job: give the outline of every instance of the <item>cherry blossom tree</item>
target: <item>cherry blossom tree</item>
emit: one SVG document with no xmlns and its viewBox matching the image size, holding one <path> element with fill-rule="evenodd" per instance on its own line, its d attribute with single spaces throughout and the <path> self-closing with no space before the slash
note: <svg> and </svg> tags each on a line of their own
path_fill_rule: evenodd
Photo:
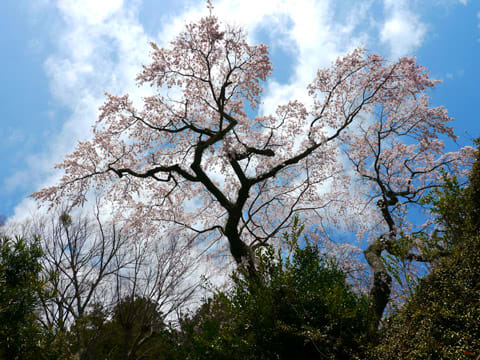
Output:
<svg viewBox="0 0 480 360">
<path fill-rule="evenodd" d="M 389 85 L 384 98 L 373 107 L 369 109 L 370 117 L 358 118 L 354 131 L 342 134 L 342 148 L 349 164 L 355 186 L 362 191 L 354 193 L 352 201 L 370 218 L 362 221 L 369 225 L 356 232 L 361 236 L 365 234 L 371 243 L 364 252 L 365 258 L 374 273 L 374 283 L 371 292 L 378 324 L 390 296 L 392 280 L 381 254 L 385 251 L 399 261 L 414 262 L 431 262 L 436 256 L 446 255 L 449 251 L 437 242 L 432 242 L 431 235 L 434 230 L 432 223 L 425 214 L 421 214 L 422 199 L 433 189 L 442 186 L 445 174 L 455 174 L 462 175 L 471 163 L 475 150 L 471 147 L 466 147 L 455 153 L 444 153 L 444 145 L 439 135 L 455 140 L 454 130 L 446 125 L 451 119 L 443 107 L 431 108 L 424 88 L 419 87 L 417 92 L 413 92 L 407 84 L 400 82 Z M 417 65 L 413 59 L 400 59 L 405 63 L 410 63 L 412 71 L 427 80 L 428 75 L 425 69 Z M 431 87 L 439 81 L 428 81 L 422 86 Z M 414 216 L 408 214 L 416 207 L 416 212 Z"/>
<path fill-rule="evenodd" d="M 91 140 L 78 143 L 75 151 L 57 166 L 66 172 L 58 185 L 34 193 L 33 198 L 54 202 L 66 199 L 82 205 L 91 189 L 107 189 L 110 198 L 132 222 L 132 226 L 154 226 L 198 242 L 228 244 L 230 252 L 237 263 L 246 263 L 251 275 L 255 276 L 254 248 L 276 240 L 298 214 L 307 223 L 337 225 L 350 219 L 363 224 L 358 234 L 368 233 L 371 243 L 364 254 L 375 275 L 372 297 L 376 315 L 380 318 L 390 294 L 391 279 L 381 259 L 384 250 L 393 253 L 401 231 L 406 234 L 412 229 L 404 225 L 409 205 L 415 203 L 432 187 L 439 184 L 441 169 L 455 165 L 462 153 L 443 154 L 442 135 L 453 138 L 452 130 L 445 125 L 450 119 L 443 108 L 431 108 L 426 92 L 437 83 L 411 58 L 401 58 L 393 62 L 361 49 L 354 50 L 334 62 L 330 68 L 319 70 L 308 88 L 308 97 L 279 105 L 273 114 L 255 114 L 260 104 L 262 87 L 272 70 L 267 45 L 248 45 L 243 29 L 222 25 L 212 13 L 187 27 L 166 49 L 152 43 L 152 63 L 144 66 L 137 79 L 140 85 L 149 84 L 155 94 L 143 99 L 143 105 L 135 104 L 128 95 L 118 96 L 107 94 Z M 405 256 L 412 260 L 421 260 L 421 255 L 412 244 Z"/>
</svg>

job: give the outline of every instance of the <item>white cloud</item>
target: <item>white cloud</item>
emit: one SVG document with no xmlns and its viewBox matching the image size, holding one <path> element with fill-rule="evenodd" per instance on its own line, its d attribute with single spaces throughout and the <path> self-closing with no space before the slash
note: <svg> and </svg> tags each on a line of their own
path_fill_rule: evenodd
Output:
<svg viewBox="0 0 480 360">
<path fill-rule="evenodd" d="M 435 6 L 442 7 L 448 11 L 459 5 L 467 6 L 471 0 L 431 0 Z M 414 2 L 421 5 L 422 3 L 423 2 L 416 1 Z"/>
<path fill-rule="evenodd" d="M 80 2 L 73 0 L 60 0 L 56 1 L 43 1 L 41 11 L 58 11 L 61 17 L 58 23 L 54 25 L 56 51 L 45 60 L 45 70 L 50 80 L 51 91 L 56 101 L 67 107 L 71 114 L 65 121 L 60 132 L 54 138 L 46 139 L 44 151 L 39 153 L 29 155 L 26 160 L 28 168 L 12 174 L 5 182 L 12 186 L 20 182 L 32 183 L 37 190 L 43 187 L 52 185 L 58 181 L 60 175 L 52 170 L 54 164 L 60 162 L 66 154 L 72 151 L 77 141 L 89 137 L 91 126 L 98 117 L 98 107 L 103 103 L 105 90 L 117 94 L 130 93 L 133 99 L 139 99 L 144 91 L 137 87 L 135 77 L 141 68 L 141 64 L 148 61 L 149 40 L 136 16 L 139 3 L 135 1 L 124 2 L 120 0 L 85 0 Z M 19 218 L 35 205 L 30 199 L 26 199 L 14 209 L 14 217 Z M 35 177 L 24 175 L 35 173 Z"/>
<path fill-rule="evenodd" d="M 84 0 L 80 1 L 70 0 L 64 0 L 57 3 L 58 8 L 62 11 L 63 14 L 77 20 L 84 21 L 88 24 L 92 25 L 96 25 L 100 24 L 122 9 L 123 5 L 123 0 L 104 0 L 100 1 L 96 0 Z"/>
<path fill-rule="evenodd" d="M 386 19 L 382 27 L 380 34 L 380 41 L 389 46 L 391 58 L 396 58 L 401 56 L 410 55 L 421 45 L 425 36 L 427 28 L 425 24 L 420 21 L 419 17 L 410 10 L 407 5 L 407 1 L 403 0 L 384 0 L 384 4 Z"/>
</svg>

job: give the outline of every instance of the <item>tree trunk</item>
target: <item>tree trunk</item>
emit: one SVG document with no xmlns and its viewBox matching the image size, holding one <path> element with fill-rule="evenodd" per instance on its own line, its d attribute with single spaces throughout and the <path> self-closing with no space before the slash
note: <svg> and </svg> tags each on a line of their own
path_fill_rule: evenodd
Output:
<svg viewBox="0 0 480 360">
<path fill-rule="evenodd" d="M 238 230 L 238 225 L 241 215 L 241 210 L 234 209 L 230 211 L 229 217 L 226 223 L 224 233 L 228 240 L 231 254 L 235 260 L 238 265 L 242 265 L 246 266 L 249 276 L 254 279 L 258 278 L 255 263 L 255 256 L 252 250 L 240 237 Z"/>
<path fill-rule="evenodd" d="M 384 249 L 383 239 L 379 238 L 364 251 L 365 259 L 372 269 L 374 274 L 374 281 L 369 295 L 370 299 L 370 308 L 369 312 L 372 320 L 370 327 L 370 333 L 374 333 L 377 329 L 382 316 L 390 297 L 392 279 L 381 259 L 381 254 Z"/>
</svg>

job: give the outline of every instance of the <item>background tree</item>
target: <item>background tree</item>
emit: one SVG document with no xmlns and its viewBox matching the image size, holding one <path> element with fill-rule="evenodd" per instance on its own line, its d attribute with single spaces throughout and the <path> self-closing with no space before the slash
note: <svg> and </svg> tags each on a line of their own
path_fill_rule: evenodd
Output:
<svg viewBox="0 0 480 360">
<path fill-rule="evenodd" d="M 165 49 L 152 44 L 152 63 L 144 67 L 138 78 L 140 84 L 149 84 L 158 92 L 144 99 L 142 107 L 133 103 L 128 96 L 108 95 L 91 140 L 79 143 L 75 151 L 58 167 L 66 171 L 59 184 L 32 195 L 37 199 L 56 201 L 66 198 L 82 205 L 91 189 L 106 188 L 110 197 L 133 222 L 132 226 L 164 227 L 169 233 L 213 244 L 222 239 L 237 263 L 247 263 L 251 277 L 257 276 L 253 249 L 272 242 L 291 224 L 292 216 L 301 213 L 308 225 L 325 223 L 335 226 L 359 212 L 377 215 L 366 219 L 373 243 L 365 252 L 366 259 L 374 272 L 374 285 L 371 292 L 373 313 L 377 324 L 390 297 L 391 278 L 381 260 L 384 250 L 396 254 L 401 232 L 408 234 L 411 230 L 401 221 L 406 209 L 434 185 L 442 168 L 463 158 L 459 153 L 444 155 L 440 135 L 453 136 L 446 124 L 450 119 L 442 108 L 430 108 L 426 92 L 437 83 L 411 58 L 402 58 L 392 63 L 377 55 L 368 55 L 360 48 L 340 58 L 328 69 L 319 70 L 308 88 L 310 97 L 278 106 L 273 114 L 248 116 L 256 111 L 264 82 L 272 69 L 266 45 L 249 46 L 241 29 L 220 24 L 217 18 L 211 14 L 190 25 Z M 365 190 L 353 190 L 358 196 L 352 201 L 351 179 L 362 179 Z M 340 149 L 354 165 L 354 172 L 345 172 Z M 405 258 L 419 261 L 422 257 L 412 246 Z M 378 209 L 368 205 L 377 202 Z"/>
<path fill-rule="evenodd" d="M 385 260 L 382 253 L 386 252 L 390 261 L 417 262 L 431 262 L 433 253 L 425 250 L 429 247 L 436 247 L 436 256 L 446 253 L 446 249 L 442 249 L 441 245 L 429 231 L 432 224 L 427 214 L 418 216 L 422 211 L 421 207 L 426 204 L 423 200 L 431 191 L 442 186 L 444 173 L 461 175 L 470 161 L 473 149 L 469 146 L 456 153 L 443 153 L 444 145 L 439 136 L 444 136 L 456 140 L 452 129 L 446 125 L 450 120 L 444 107 L 430 108 L 429 99 L 421 88 L 415 94 L 411 94 L 411 87 L 404 83 L 399 83 L 389 86 L 390 95 L 370 109 L 370 116 L 360 118 L 355 125 L 355 131 L 342 136 L 344 153 L 350 164 L 355 186 L 361 186 L 361 192 L 353 192 L 354 197 L 352 202 L 357 204 L 368 217 L 362 224 L 371 224 L 359 230 L 359 235 L 365 235 L 371 242 L 370 246 L 364 251 L 365 257 L 374 272 L 374 283 L 371 293 L 378 322 L 390 297 L 392 278 Z M 427 76 L 426 70 L 415 64 L 413 59 L 403 59 L 411 63 L 413 72 L 420 76 Z M 439 81 L 431 81 L 427 86 L 432 86 Z M 411 210 L 415 214 L 412 222 Z"/>
<path fill-rule="evenodd" d="M 477 359 L 480 355 L 480 278 L 479 274 L 480 264 L 480 240 L 479 213 L 480 204 L 478 200 L 480 172 L 480 156 L 477 150 L 476 159 L 469 177 L 469 185 L 465 187 L 460 186 L 455 178 L 447 178 L 443 189 L 435 192 L 424 200 L 433 205 L 433 210 L 437 215 L 439 226 L 435 235 L 450 253 L 437 262 L 429 275 L 422 279 L 406 306 L 395 313 L 388 321 L 380 344 L 376 349 L 374 358 L 385 359 L 419 359 Z"/>
<path fill-rule="evenodd" d="M 87 314 L 94 303 L 101 302 L 108 306 L 111 298 L 108 292 L 110 288 L 109 281 L 114 281 L 114 274 L 126 267 L 129 261 L 127 254 L 130 235 L 122 231 L 121 227 L 114 224 L 108 225 L 101 220 L 98 208 L 94 216 L 85 215 L 71 216 L 62 206 L 43 217 L 38 217 L 25 225 L 24 231 L 35 234 L 41 239 L 39 244 L 44 251 L 44 255 L 40 260 L 50 288 L 54 296 L 43 301 L 43 320 L 45 324 L 62 332 L 68 331 L 74 322 L 80 322 Z M 82 332 L 78 331 L 74 334 L 76 344 L 80 344 L 80 358 L 87 345 L 88 339 L 82 338 Z"/>
</svg>

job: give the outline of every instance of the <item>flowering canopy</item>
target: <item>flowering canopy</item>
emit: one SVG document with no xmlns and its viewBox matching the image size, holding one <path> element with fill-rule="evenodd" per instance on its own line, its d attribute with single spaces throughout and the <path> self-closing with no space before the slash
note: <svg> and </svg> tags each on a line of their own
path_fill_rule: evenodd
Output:
<svg viewBox="0 0 480 360">
<path fill-rule="evenodd" d="M 134 222 L 157 226 L 168 225 L 168 231 L 181 231 L 197 238 L 226 240 L 236 262 L 246 261 L 254 268 L 251 249 L 269 242 L 290 225 L 293 214 L 306 213 L 305 222 L 336 224 L 358 212 L 364 215 L 362 229 L 383 241 L 378 253 L 391 250 L 408 205 L 418 201 L 428 189 L 439 184 L 441 168 L 458 166 L 462 153 L 444 154 L 439 134 L 454 138 L 452 129 L 445 125 L 451 120 L 443 108 L 431 108 L 425 91 L 437 84 L 413 58 L 402 58 L 392 63 L 377 55 L 369 55 L 362 49 L 357 49 L 340 58 L 328 69 L 319 70 L 308 88 L 310 99 L 294 100 L 278 106 L 273 115 L 251 115 L 259 106 L 262 86 L 272 71 L 267 45 L 248 45 L 243 29 L 223 25 L 211 14 L 190 25 L 165 49 L 152 43 L 152 60 L 137 77 L 139 84 L 150 84 L 157 92 L 152 96 L 146 97 L 142 108 L 136 107 L 127 95 L 117 96 L 107 94 L 91 140 L 79 143 L 75 151 L 57 166 L 66 172 L 59 184 L 34 194 L 37 199 L 56 201 L 67 198 L 77 203 L 84 203 L 89 190 L 106 187 L 109 196 Z M 375 269 L 378 259 L 367 256 L 367 262 Z M 359 181 L 361 187 L 351 191 L 352 180 Z M 410 256 L 419 258 L 420 254 L 411 251 Z"/>
</svg>

